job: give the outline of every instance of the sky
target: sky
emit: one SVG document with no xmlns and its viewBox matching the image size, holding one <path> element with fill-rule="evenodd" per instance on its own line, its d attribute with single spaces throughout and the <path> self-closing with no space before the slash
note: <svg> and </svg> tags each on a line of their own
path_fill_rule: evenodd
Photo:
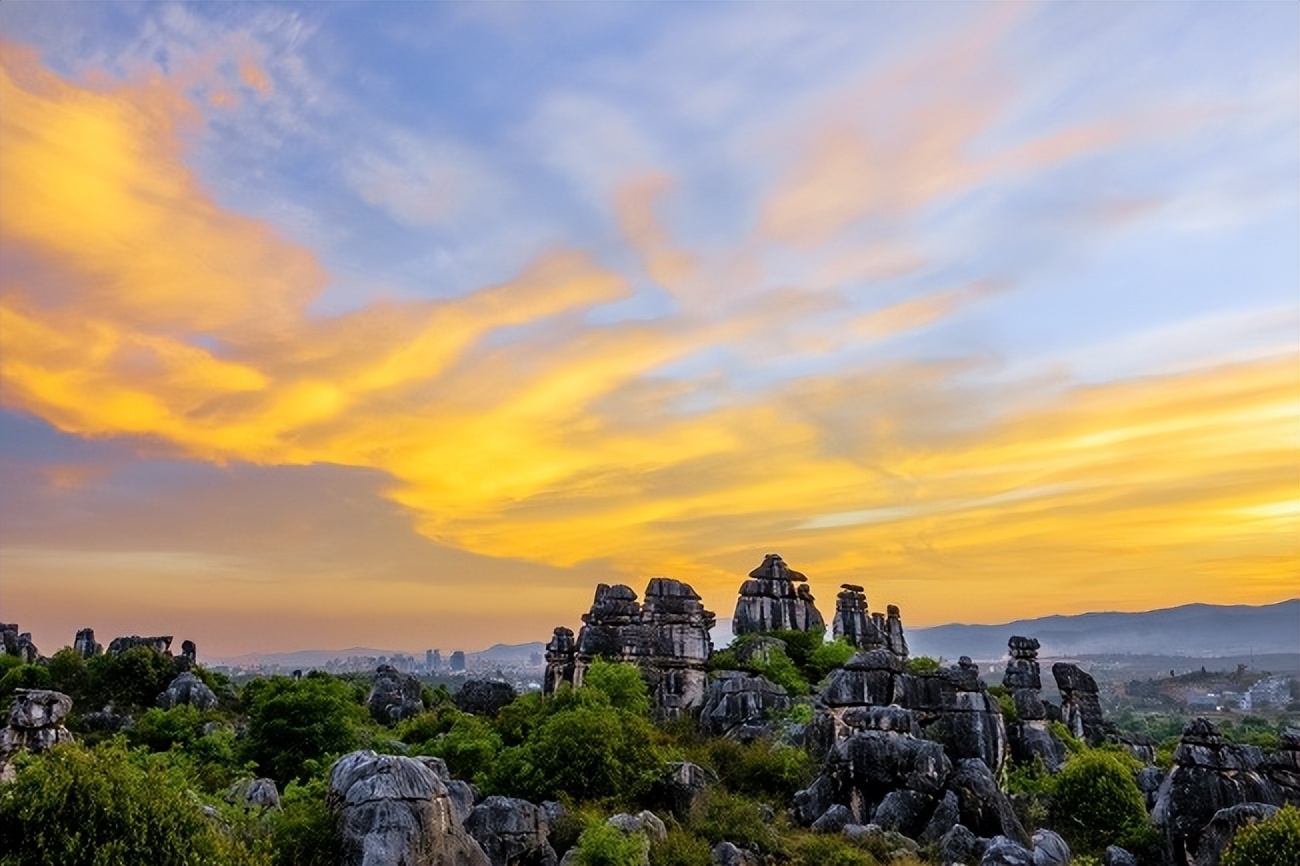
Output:
<svg viewBox="0 0 1300 866">
<path fill-rule="evenodd" d="M 471 649 L 547 638 L 556 624 L 577 628 L 598 581 L 642 588 L 656 574 L 688 581 L 720 617 L 730 616 L 740 581 L 771 551 L 805 573 L 829 620 L 839 582 L 864 584 L 872 610 L 897 603 L 908 627 L 1192 603 L 1265 604 L 1300 595 L 1300 12 L 1296 4 L 735 3 L 163 4 L 4 2 L 0 19 L 0 620 L 19 623 L 48 654 L 90 625 L 102 642 L 119 634 L 174 634 L 210 657 L 309 648 Z"/>
</svg>

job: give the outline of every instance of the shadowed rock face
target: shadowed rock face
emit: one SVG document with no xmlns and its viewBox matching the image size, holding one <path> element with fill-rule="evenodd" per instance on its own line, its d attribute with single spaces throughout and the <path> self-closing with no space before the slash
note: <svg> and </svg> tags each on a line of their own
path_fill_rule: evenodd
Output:
<svg viewBox="0 0 1300 866">
<path fill-rule="evenodd" d="M 96 642 L 93 628 L 85 628 L 77 631 L 73 646 L 74 651 L 81 657 L 87 659 L 103 653 L 103 646 Z"/>
<path fill-rule="evenodd" d="M 0 623 L 0 642 L 3 646 L 3 653 L 18 656 L 24 663 L 33 664 L 40 658 L 40 654 L 33 641 L 30 633 L 19 632 L 18 623 Z"/>
<path fill-rule="evenodd" d="M 1264 757 L 1257 747 L 1230 743 L 1222 737 L 1208 720 L 1199 718 L 1188 724 L 1174 753 L 1174 766 L 1164 780 L 1157 794 L 1152 819 L 1163 832 L 1174 863 L 1183 865 L 1189 858 L 1199 858 L 1201 837 L 1206 827 L 1220 810 L 1247 803 L 1282 805 L 1283 795 L 1271 780 L 1259 772 Z"/>
<path fill-rule="evenodd" d="M 546 812 L 540 807 L 524 800 L 492 795 L 475 807 L 465 822 L 465 828 L 482 847 L 494 866 L 556 866 L 558 858 L 548 840 L 549 826 Z"/>
<path fill-rule="evenodd" d="M 737 636 L 750 633 L 786 629 L 806 631 L 826 625 L 814 603 L 814 599 L 806 583 L 806 576 L 789 568 L 778 554 L 768 554 L 760 565 L 750 573 L 749 579 L 742 584 L 732 624 L 733 632 Z"/>
<path fill-rule="evenodd" d="M 513 701 L 517 696 L 515 689 L 508 683 L 498 681 L 477 679 L 467 681 L 451 700 L 462 711 L 478 715 L 495 716 L 500 709 Z"/>
<path fill-rule="evenodd" d="M 1094 747 L 1102 744 L 1110 730 L 1102 714 L 1096 682 L 1091 676 L 1071 663 L 1057 662 L 1052 669 L 1062 699 L 1061 710 L 1062 719 L 1073 734 Z"/>
<path fill-rule="evenodd" d="M 1017 761 L 1032 762 L 1035 757 L 1040 758 L 1049 771 L 1055 772 L 1064 762 L 1066 754 L 1064 745 L 1051 731 L 1047 718 L 1048 710 L 1041 698 L 1041 676 L 1037 657 L 1040 644 L 1035 637 L 1012 636 L 1008 643 L 1010 657 L 1004 673 L 1003 686 L 1010 692 L 1020 720 L 1008 726 L 1007 735 L 1011 755 Z"/>
<path fill-rule="evenodd" d="M 492 866 L 488 856 L 456 818 L 446 784 L 432 767 L 417 759 L 358 750 L 338 760 L 331 771 L 328 803 L 335 822 L 339 866 Z"/>
<path fill-rule="evenodd" d="M 746 726 L 757 730 L 765 727 L 773 715 L 789 708 L 792 702 L 784 688 L 760 676 L 753 676 L 737 671 L 722 671 L 709 686 L 700 714 L 699 723 L 701 730 L 712 735 L 739 734 Z"/>
<path fill-rule="evenodd" d="M 714 614 L 704 608 L 699 596 L 689 584 L 668 578 L 652 578 L 646 588 L 644 604 L 638 602 L 636 593 L 628 586 L 598 584 L 591 610 L 582 617 L 584 625 L 575 640 L 569 628 L 557 627 L 547 648 L 547 672 L 543 686 L 548 695 L 565 682 L 581 686 L 585 671 L 596 658 L 637 664 L 646 680 L 657 716 L 670 719 L 703 703 L 707 681 L 705 665 L 713 650 L 709 631 L 717 621 Z"/>
<path fill-rule="evenodd" d="M 867 608 L 867 600 L 862 587 L 850 584 L 843 584 L 841 592 L 837 595 L 835 616 L 832 622 L 832 633 L 835 638 L 844 640 L 851 645 L 863 650 L 872 650 L 884 645 L 885 639 L 869 615 Z"/>
<path fill-rule="evenodd" d="M 401 673 L 389 664 L 379 665 L 366 703 L 373 719 L 382 724 L 389 724 L 419 714 L 423 709 L 421 682 L 412 675 Z"/>
</svg>

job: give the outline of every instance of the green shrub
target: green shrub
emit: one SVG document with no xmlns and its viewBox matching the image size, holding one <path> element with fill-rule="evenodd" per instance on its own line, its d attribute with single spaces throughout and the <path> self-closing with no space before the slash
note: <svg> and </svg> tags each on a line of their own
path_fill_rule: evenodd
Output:
<svg viewBox="0 0 1300 866">
<path fill-rule="evenodd" d="M 47 689 L 52 687 L 51 678 L 48 671 L 44 666 L 32 664 L 20 664 L 11 668 L 0 680 L 0 700 L 5 701 L 5 709 L 7 713 L 8 702 L 13 696 L 17 689 Z"/>
<path fill-rule="evenodd" d="M 1003 717 L 1004 723 L 1010 725 L 1020 721 L 1019 714 L 1009 690 L 1000 685 L 988 686 L 987 693 L 997 699 L 1000 713 Z"/>
<path fill-rule="evenodd" d="M 731 791 L 783 804 L 797 791 L 808 786 L 815 775 L 812 757 L 803 749 L 776 743 L 763 739 L 745 743 L 723 738 L 710 738 L 691 756 L 716 773 L 720 782 Z"/>
<path fill-rule="evenodd" d="M 314 671 L 298 681 L 280 676 L 252 681 L 245 686 L 242 697 L 246 708 L 247 736 L 242 743 L 243 758 L 256 762 L 261 772 L 273 778 L 282 786 L 293 780 L 305 779 L 318 769 L 321 764 L 358 746 L 358 727 L 366 721 L 366 712 L 355 700 L 355 693 L 350 685 L 324 673 Z"/>
<path fill-rule="evenodd" d="M 50 687 L 68 695 L 74 700 L 74 707 L 81 705 L 88 695 L 90 684 L 89 672 L 84 659 L 70 647 L 64 647 L 48 660 L 47 667 L 50 679 Z"/>
<path fill-rule="evenodd" d="M 856 652 L 856 648 L 843 639 L 839 638 L 833 641 L 822 644 L 814 649 L 810 655 L 806 666 L 808 679 L 813 682 L 820 682 L 835 669 L 840 668 L 850 660 Z"/>
<path fill-rule="evenodd" d="M 781 839 L 770 809 L 753 799 L 734 794 L 718 787 L 708 790 L 696 800 L 686 820 L 686 828 L 712 846 L 724 841 L 729 841 L 740 847 L 753 850 L 761 854 L 779 851 Z"/>
<path fill-rule="evenodd" d="M 1148 847 L 1151 834 L 1144 799 L 1134 780 L 1136 762 L 1122 753 L 1100 750 L 1087 750 L 1071 757 L 1055 777 L 1053 811 L 1057 829 L 1074 850 L 1084 853 L 1098 853 L 1114 843 L 1130 849 Z"/>
<path fill-rule="evenodd" d="M 334 825 L 326 805 L 327 781 L 323 774 L 303 783 L 291 782 L 281 794 L 281 811 L 271 814 L 271 835 L 274 852 L 274 862 L 279 866 L 333 866 L 337 861 L 334 843 Z"/>
<path fill-rule="evenodd" d="M 649 855 L 651 866 L 698 866 L 709 863 L 711 858 L 711 847 L 707 841 L 675 825 L 669 825 L 667 837 L 663 840 L 651 843 Z"/>
<path fill-rule="evenodd" d="M 787 861 L 791 866 L 876 866 L 876 859 L 840 835 L 807 834 L 798 834 L 792 841 L 791 855 Z"/>
<path fill-rule="evenodd" d="M 631 664 L 610 662 L 597 658 L 590 664 L 583 677 L 583 688 L 592 688 L 605 694 L 611 706 L 621 710 L 640 715 L 648 715 L 651 708 L 651 701 L 645 681 L 637 667 Z"/>
<path fill-rule="evenodd" d="M 1300 809 L 1288 804 L 1270 818 L 1240 829 L 1224 853 L 1221 862 L 1222 866 L 1271 866 L 1300 863 Z"/>
<path fill-rule="evenodd" d="M 579 837 L 577 845 L 579 866 L 641 866 L 646 860 L 649 849 L 648 840 L 643 833 L 628 834 L 602 821 L 596 820 L 589 824 Z"/>
<path fill-rule="evenodd" d="M 501 738 L 488 720 L 470 714 L 453 711 L 456 715 L 449 729 L 443 734 L 416 747 L 416 753 L 434 755 L 444 759 L 453 778 L 471 780 L 480 783 L 491 775 L 494 763 L 504 747 Z"/>
<path fill-rule="evenodd" d="M 152 751 L 166 751 L 174 746 L 187 748 L 203 735 L 204 718 L 201 712 L 190 705 L 180 705 L 170 709 L 153 708 L 140 715 L 132 729 L 126 732 L 129 743 L 133 746 L 142 746 Z"/>
<path fill-rule="evenodd" d="M 158 766 L 139 766 L 118 743 L 90 749 L 74 744 L 61 745 L 40 756 L 25 756 L 19 760 L 15 782 L 0 788 L 0 839 L 6 840 L 0 863 L 4 866 L 106 866 L 149 863 L 158 866 L 180 866 L 266 863 L 265 858 L 241 842 L 220 834 L 200 810 L 201 804 L 188 790 L 183 778 Z"/>
<path fill-rule="evenodd" d="M 926 656 L 919 656 L 910 659 L 907 663 L 907 669 L 910 674 L 924 674 L 937 672 L 941 666 L 940 660 Z"/>
<path fill-rule="evenodd" d="M 87 661 L 86 666 L 89 677 L 89 697 L 91 706 L 96 708 L 112 701 L 120 710 L 130 707 L 147 708 L 156 706 L 158 695 L 166 689 L 177 674 L 173 659 L 147 646 L 137 646 L 118 655 L 101 655 Z"/>
</svg>

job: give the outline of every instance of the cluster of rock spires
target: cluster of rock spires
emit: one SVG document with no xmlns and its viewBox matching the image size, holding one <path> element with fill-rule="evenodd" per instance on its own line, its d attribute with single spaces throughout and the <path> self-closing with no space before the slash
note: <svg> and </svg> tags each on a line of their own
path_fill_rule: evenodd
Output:
<svg viewBox="0 0 1300 866">
<path fill-rule="evenodd" d="M 761 564 L 749 573 L 749 578 L 741 586 L 732 624 L 733 633 L 738 636 L 758 632 L 767 632 L 787 629 L 805 631 L 825 625 L 823 617 L 816 607 L 805 575 L 790 568 L 778 554 L 767 554 Z"/>
<path fill-rule="evenodd" d="M 703 703 L 707 680 L 705 665 L 713 651 L 709 631 L 717 621 L 714 613 L 705 609 L 696 590 L 681 581 L 656 576 L 646 586 L 644 603 L 638 601 L 635 591 L 624 585 L 598 585 L 590 611 L 582 616 L 584 624 L 576 638 L 569 628 L 557 627 L 546 649 L 545 693 L 551 694 L 563 683 L 580 687 L 587 669 L 596 658 L 637 664 L 646 678 L 657 714 L 663 718 L 672 718 Z"/>
</svg>

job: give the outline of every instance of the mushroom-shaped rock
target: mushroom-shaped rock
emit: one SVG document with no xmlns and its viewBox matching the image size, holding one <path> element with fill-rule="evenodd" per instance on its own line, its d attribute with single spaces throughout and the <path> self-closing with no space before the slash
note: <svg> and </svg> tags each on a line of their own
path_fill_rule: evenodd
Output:
<svg viewBox="0 0 1300 866">
<path fill-rule="evenodd" d="M 218 703 L 217 695 L 193 673 L 187 671 L 177 676 L 157 698 L 157 705 L 167 710 L 180 705 L 190 705 L 202 711 L 216 707 Z"/>
<path fill-rule="evenodd" d="M 36 729 L 57 725 L 70 713 L 73 703 L 71 697 L 58 691 L 42 689 L 17 689 L 8 722 L 13 728 Z"/>
<path fill-rule="evenodd" d="M 492 866 L 488 856 L 455 818 L 446 784 L 430 766 L 414 758 L 357 751 L 340 758 L 331 769 L 328 803 L 335 820 L 340 866 Z"/>
</svg>

